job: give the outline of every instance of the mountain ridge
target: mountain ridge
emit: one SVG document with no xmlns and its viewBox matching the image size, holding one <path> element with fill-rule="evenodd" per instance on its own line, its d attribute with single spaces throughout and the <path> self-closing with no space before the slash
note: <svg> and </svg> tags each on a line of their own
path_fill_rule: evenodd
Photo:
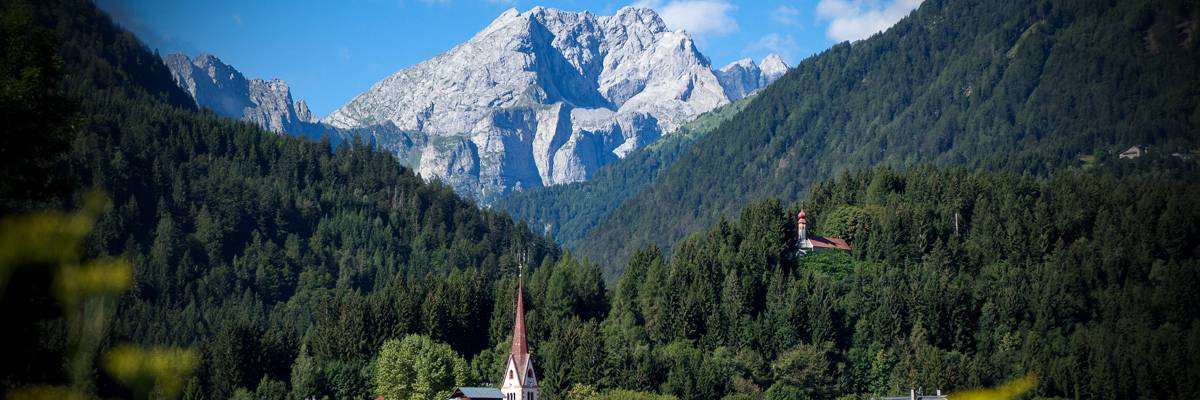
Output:
<svg viewBox="0 0 1200 400">
<path fill-rule="evenodd" d="M 949 0 L 929 0 L 887 31 L 858 42 L 839 44 L 803 62 L 759 94 L 753 104 L 693 145 L 651 185 L 597 223 L 575 249 L 578 255 L 600 262 L 609 278 L 619 275 L 624 261 L 638 248 L 657 245 L 670 253 L 673 244 L 760 197 L 776 197 L 787 203 L 801 200 L 810 184 L 846 171 L 882 163 L 899 167 L 928 162 L 944 166 L 958 165 L 1047 176 L 1055 171 L 1086 168 L 1080 160 L 1104 157 L 1135 144 L 1154 144 L 1168 148 L 1191 149 L 1199 139 L 1195 113 L 1200 103 L 1200 66 L 1196 42 L 1185 28 L 1200 20 L 1199 8 L 1166 1 L 1131 3 L 1021 2 L 972 6 Z"/>
<path fill-rule="evenodd" d="M 583 238 L 587 231 L 606 215 L 648 186 L 684 152 L 703 136 L 746 107 L 753 98 L 753 94 L 734 101 L 703 114 L 685 124 L 674 132 L 635 150 L 624 158 L 602 166 L 586 181 L 543 187 L 531 188 L 509 194 L 498 199 L 491 207 L 508 213 L 516 220 L 523 220 L 542 233 L 551 236 L 559 245 L 572 250 Z"/>
<path fill-rule="evenodd" d="M 698 51 L 687 32 L 671 32 L 653 10 L 625 7 L 611 17 L 536 7 L 524 13 L 509 9 L 465 43 L 420 63 L 395 72 L 321 120 L 340 131 L 361 130 L 428 178 L 436 177 L 487 204 L 512 190 L 586 180 L 598 168 L 670 132 L 699 114 L 740 98 L 778 77 L 787 67 L 778 56 L 766 58 L 766 71 L 750 63 L 735 78 L 712 68 L 711 62 Z M 717 74 L 739 84 L 728 91 Z"/>
<path fill-rule="evenodd" d="M 192 59 L 181 52 L 163 56 L 162 60 L 170 70 L 177 84 L 191 95 L 198 106 L 211 108 L 217 115 L 248 120 L 276 133 L 288 133 L 301 136 L 324 131 L 304 100 L 293 101 L 290 87 L 281 79 L 246 78 L 241 72 L 212 54 L 204 53 Z"/>
</svg>

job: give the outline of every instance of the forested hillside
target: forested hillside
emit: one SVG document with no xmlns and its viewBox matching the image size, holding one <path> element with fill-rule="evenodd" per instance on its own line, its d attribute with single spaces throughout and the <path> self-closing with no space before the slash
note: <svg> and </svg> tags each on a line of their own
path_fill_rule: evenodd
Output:
<svg viewBox="0 0 1200 400">
<path fill-rule="evenodd" d="M 700 138 L 743 109 L 753 99 L 753 95 L 738 100 L 701 115 L 670 134 L 632 152 L 624 158 L 607 164 L 596 171 L 588 181 L 531 188 L 505 195 L 492 204 L 492 208 L 510 213 L 514 219 L 527 221 L 532 228 L 553 238 L 555 242 L 568 248 L 573 248 L 598 221 L 647 186 Z"/>
<path fill-rule="evenodd" d="M 1041 377 L 1032 397 L 1089 398 L 1179 398 L 1198 389 L 1200 333 L 1195 286 L 1200 283 L 1199 186 L 1160 181 L 1057 173 L 1048 178 L 919 166 L 901 172 L 885 166 L 815 183 L 803 205 L 811 220 L 810 233 L 849 238 L 854 253 L 826 250 L 792 259 L 797 204 L 784 209 L 777 200 L 760 200 L 741 210 L 737 222 L 722 221 L 680 243 L 673 257 L 665 257 L 655 248 L 636 251 L 613 295 L 610 316 L 603 324 L 610 384 L 655 388 L 682 398 L 716 398 L 735 393 L 753 398 L 833 398 L 907 394 L 909 388 L 924 387 L 926 393 L 994 385 L 1031 373 Z"/>
<path fill-rule="evenodd" d="M 329 143 L 270 133 L 254 125 L 195 110 L 189 97 L 176 86 L 160 58 L 88 0 L 45 0 L 31 5 L 4 1 L 6 73 L 5 117 L 30 124 L 5 127 L 5 152 L 29 151 L 48 161 L 50 168 L 5 169 L 23 176 L 5 176 L 4 214 L 48 207 L 72 209 L 84 203 L 84 191 L 100 190 L 108 200 L 85 244 L 90 258 L 124 257 L 132 267 L 132 286 L 119 300 L 111 331 L 99 332 L 103 350 L 126 340 L 144 346 L 175 346 L 197 350 L 200 363 L 193 380 L 186 384 L 189 396 L 223 400 L 238 392 L 295 380 L 312 383 L 297 394 L 323 393 L 340 399 L 372 396 L 371 377 L 362 373 L 384 340 L 418 331 L 474 355 L 492 344 L 477 338 L 506 334 L 487 325 L 493 312 L 512 315 L 505 302 L 495 303 L 494 291 L 511 300 L 518 253 L 536 267 L 560 258 L 556 244 L 514 223 L 508 215 L 481 209 L 442 184 L 427 184 L 389 154 L 355 139 L 332 149 Z M 62 359 L 71 350 L 62 338 L 62 322 L 44 272 L 18 272 L 2 303 L 6 329 L 16 341 L 4 344 L 6 362 L 0 378 L 3 391 L 36 383 L 64 383 L 68 378 Z M 7 85 L 33 76 L 53 85 L 31 90 L 62 101 L 64 107 L 39 107 L 42 97 L 14 96 Z M 51 176 L 65 177 L 44 195 L 22 200 L 10 182 L 40 182 Z M 94 371 L 90 396 L 131 396 L 106 373 Z M 41 128 L 63 132 L 47 146 L 28 147 L 44 137 Z M 31 27 L 13 7 L 24 7 L 38 27 Z M 11 116 L 14 103 L 35 111 Z M 302 373 L 292 373 L 296 360 L 305 360 Z M 59 80 L 62 94 L 52 94 Z"/>
<path fill-rule="evenodd" d="M 1200 10 L 1193 2 L 1170 0 L 1115 1 L 1073 0 L 982 2 L 959 0 L 929 0 L 886 32 L 858 42 L 840 44 L 806 60 L 763 91 L 751 105 L 695 144 L 650 186 L 600 221 L 577 247 L 578 255 L 601 261 L 607 276 L 615 276 L 635 249 L 655 242 L 669 251 L 683 237 L 765 195 L 789 202 L 801 199 L 812 183 L 848 169 L 883 163 L 900 167 L 920 162 L 977 167 L 1046 176 L 1054 171 L 1083 167 L 1080 158 L 1103 158 L 1139 143 L 1165 153 L 1191 149 L 1200 141 L 1200 42 L 1194 33 Z"/>
<path fill-rule="evenodd" d="M 760 199 L 691 233 L 669 256 L 653 245 L 634 251 L 614 289 L 606 288 L 598 265 L 579 260 L 505 214 L 479 208 L 443 185 L 423 182 L 388 154 L 354 139 L 338 145 L 281 135 L 189 107 L 155 55 L 87 0 L 47 0 L 28 7 L 41 28 L 31 27 L 9 1 L 3 4 L 0 78 L 13 89 L 0 93 L 0 112 L 29 117 L 5 128 L 5 139 L 31 132 L 33 147 L 3 142 L 30 155 L 3 166 L 0 220 L 0 311 L 6 332 L 0 386 L 6 397 L 41 393 L 37 398 L 358 399 L 380 396 L 391 374 L 411 379 L 396 390 L 407 399 L 445 398 L 442 385 L 484 385 L 498 381 L 512 338 L 518 261 L 524 259 L 526 330 L 544 399 L 832 399 L 904 394 L 912 387 L 950 391 L 996 385 L 1031 373 L 1041 381 L 1031 391 L 1038 398 L 1184 398 L 1200 390 L 1200 294 L 1200 189 L 1197 162 L 1150 155 L 1134 160 L 1106 160 L 1098 153 L 1080 171 L 1023 173 L 931 166 L 863 168 L 832 179 L 812 179 L 803 203 Z M 82 256 L 112 266 L 129 264 L 128 275 L 83 277 L 76 283 L 106 293 L 112 301 L 79 302 L 50 265 L 12 265 L 31 238 L 14 236 L 23 220 L 46 232 L 72 228 L 85 237 Z M 847 238 L 854 252 L 821 251 L 797 259 L 795 215 L 802 205 L 811 217 L 811 233 Z M 66 214 L 16 214 L 46 208 L 92 211 L 96 222 Z M 1156 128 L 1176 116 L 1148 112 L 1127 117 Z M 76 329 L 79 309 L 89 310 L 100 328 Z M 152 356 L 120 369 L 114 353 L 136 358 L 140 348 Z M 100 350 L 88 358 L 76 358 L 81 335 Z M 122 372 L 158 368 L 178 382 Z M 27 194 L 12 190 L 40 182 L 52 183 Z M 758 109 L 769 89 L 731 123 Z M 70 388 L 67 392 L 37 391 L 42 383 Z M 1147 137 L 1178 138 L 1164 127 Z M 102 192 L 97 207 L 86 191 Z M 726 123 L 696 145 L 728 129 Z M 709 176 L 726 167 L 710 165 Z"/>
</svg>

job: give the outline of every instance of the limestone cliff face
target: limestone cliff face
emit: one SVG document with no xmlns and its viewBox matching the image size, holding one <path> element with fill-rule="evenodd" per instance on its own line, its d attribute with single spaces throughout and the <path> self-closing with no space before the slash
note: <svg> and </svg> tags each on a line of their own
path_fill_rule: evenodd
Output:
<svg viewBox="0 0 1200 400">
<path fill-rule="evenodd" d="M 303 134 L 314 129 L 319 120 L 311 114 L 303 100 L 293 103 L 289 86 L 279 78 L 266 81 L 259 79 L 247 79 L 237 70 L 210 54 L 202 54 L 191 60 L 181 52 L 164 56 L 163 60 L 172 72 L 177 83 L 191 94 L 199 106 L 207 106 L 219 115 L 252 121 L 269 130 L 279 133 Z"/>
<path fill-rule="evenodd" d="M 777 54 L 769 54 L 762 62 L 760 68 L 760 73 L 759 88 L 764 87 L 768 85 L 784 75 L 789 68 L 783 60 Z"/>
<path fill-rule="evenodd" d="M 765 73 L 770 56 L 762 68 L 747 68 L 735 79 L 725 79 L 696 48 L 687 32 L 670 32 L 652 10 L 626 7 L 612 17 L 537 7 L 527 12 L 507 11 L 471 39 L 446 52 L 386 77 L 321 121 L 340 130 L 356 130 L 368 134 L 428 178 L 436 177 L 485 203 L 513 190 L 585 180 L 599 167 L 621 157 L 703 113 L 757 89 L 781 76 Z M 774 74 L 781 63 L 770 65 Z"/>
<path fill-rule="evenodd" d="M 740 99 L 769 84 L 783 75 L 789 69 L 778 55 L 772 54 L 763 59 L 761 67 L 748 58 L 731 63 L 714 72 L 716 76 L 728 95 L 730 100 Z"/>
</svg>

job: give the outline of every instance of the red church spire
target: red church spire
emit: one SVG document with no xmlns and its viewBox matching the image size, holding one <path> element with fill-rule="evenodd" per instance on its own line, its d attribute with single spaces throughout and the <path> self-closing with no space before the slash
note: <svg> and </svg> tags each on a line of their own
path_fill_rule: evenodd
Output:
<svg viewBox="0 0 1200 400">
<path fill-rule="evenodd" d="M 523 273 L 518 273 L 518 284 L 517 303 L 514 328 L 513 343 L 501 390 L 506 396 L 506 400 L 540 400 L 539 393 L 538 379 L 531 361 L 527 343 L 524 319 L 523 292 Z M 523 256 L 519 268 L 523 272 Z"/>
<path fill-rule="evenodd" d="M 519 280 L 517 305 L 514 328 L 514 334 L 513 343 L 511 351 L 511 355 L 528 355 L 528 349 L 526 339 L 524 321 L 523 298 L 523 289 L 522 274 L 519 272 Z M 523 263 L 520 268 L 523 272 Z"/>
</svg>

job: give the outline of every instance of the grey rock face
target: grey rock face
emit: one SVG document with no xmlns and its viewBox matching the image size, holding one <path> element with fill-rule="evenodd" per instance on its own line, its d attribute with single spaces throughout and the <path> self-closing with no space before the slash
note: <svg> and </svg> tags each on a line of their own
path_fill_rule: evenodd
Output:
<svg viewBox="0 0 1200 400">
<path fill-rule="evenodd" d="M 612 17 L 537 7 L 523 14 L 511 8 L 468 41 L 444 53 L 390 75 L 325 118 L 321 122 L 343 130 L 356 130 L 373 135 L 375 140 L 429 178 L 436 177 L 486 204 L 511 190 L 585 180 L 599 167 L 620 157 L 709 110 L 746 95 L 778 77 L 767 77 L 752 63 L 726 71 L 714 71 L 707 58 L 698 51 L 687 32 L 670 32 L 653 10 L 625 7 Z"/>
<path fill-rule="evenodd" d="M 760 68 L 761 73 L 759 83 L 759 87 L 765 87 L 785 74 L 789 68 L 779 56 L 775 54 L 770 54 L 762 60 Z"/>
<path fill-rule="evenodd" d="M 732 101 L 744 97 L 754 90 L 760 87 L 759 83 L 761 74 L 761 70 L 757 67 L 751 59 L 747 58 L 729 64 L 714 72 Z"/>
<path fill-rule="evenodd" d="M 279 133 L 303 134 L 307 131 L 313 131 L 319 120 L 312 115 L 303 100 L 293 104 L 289 86 L 279 78 L 264 82 L 261 78 L 247 79 L 237 70 L 210 54 L 202 54 L 191 60 L 181 52 L 163 56 L 164 61 L 171 71 L 177 83 L 191 94 L 199 106 L 208 106 L 218 115 L 252 121 L 269 130 Z"/>
<path fill-rule="evenodd" d="M 731 63 L 714 72 L 732 101 L 744 97 L 761 88 L 766 86 L 786 73 L 788 67 L 777 54 L 769 54 L 762 62 L 761 68 L 748 58 Z"/>
</svg>

